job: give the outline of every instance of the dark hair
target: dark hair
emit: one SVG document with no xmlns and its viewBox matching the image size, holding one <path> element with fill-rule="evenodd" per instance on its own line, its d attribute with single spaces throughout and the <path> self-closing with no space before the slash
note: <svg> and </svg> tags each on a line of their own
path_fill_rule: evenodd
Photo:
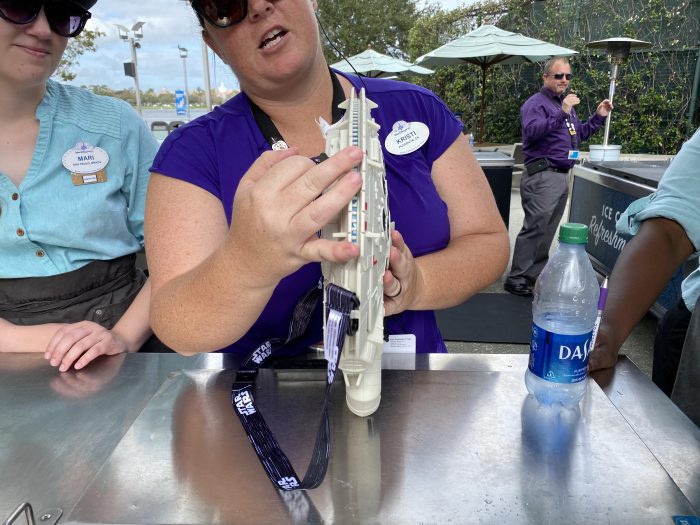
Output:
<svg viewBox="0 0 700 525">
<path fill-rule="evenodd" d="M 86 10 L 88 10 L 92 7 L 97 3 L 97 0 L 73 0 L 74 2 L 82 7 Z"/>
</svg>

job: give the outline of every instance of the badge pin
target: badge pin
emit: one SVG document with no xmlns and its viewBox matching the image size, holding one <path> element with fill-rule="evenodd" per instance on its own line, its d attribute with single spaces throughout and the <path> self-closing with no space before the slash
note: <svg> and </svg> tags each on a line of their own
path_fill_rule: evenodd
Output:
<svg viewBox="0 0 700 525">
<path fill-rule="evenodd" d="M 278 139 L 272 144 L 272 150 L 277 151 L 289 149 L 287 144 L 284 140 Z"/>
</svg>

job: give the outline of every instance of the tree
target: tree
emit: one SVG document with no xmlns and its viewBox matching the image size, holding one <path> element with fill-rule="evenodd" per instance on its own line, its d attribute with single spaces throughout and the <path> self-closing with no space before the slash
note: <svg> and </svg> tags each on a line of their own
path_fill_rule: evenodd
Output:
<svg viewBox="0 0 700 525">
<path fill-rule="evenodd" d="M 319 18 L 332 44 L 346 57 L 362 52 L 370 46 L 376 51 L 401 58 L 406 58 L 405 50 L 408 40 L 408 33 L 419 15 L 415 0 L 364 0 L 360 3 L 356 0 L 319 0 Z M 338 62 L 342 57 L 328 43 L 324 41 L 324 52 L 329 63 Z"/>
<path fill-rule="evenodd" d="M 98 30 L 89 30 L 85 29 L 78 37 L 71 38 L 65 52 L 64 53 L 55 74 L 65 81 L 73 80 L 76 75 L 73 71 L 73 68 L 77 67 L 79 63 L 79 57 L 88 51 L 94 52 L 96 49 L 95 41 L 106 34 Z"/>
</svg>

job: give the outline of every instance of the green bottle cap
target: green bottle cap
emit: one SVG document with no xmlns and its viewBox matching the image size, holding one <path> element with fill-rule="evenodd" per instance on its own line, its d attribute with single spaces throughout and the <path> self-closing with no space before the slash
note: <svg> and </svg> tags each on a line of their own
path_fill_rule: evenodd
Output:
<svg viewBox="0 0 700 525">
<path fill-rule="evenodd" d="M 578 223 L 565 223 L 560 226 L 559 237 L 560 242 L 571 244 L 587 244 L 588 240 L 588 228 L 586 225 Z"/>
</svg>

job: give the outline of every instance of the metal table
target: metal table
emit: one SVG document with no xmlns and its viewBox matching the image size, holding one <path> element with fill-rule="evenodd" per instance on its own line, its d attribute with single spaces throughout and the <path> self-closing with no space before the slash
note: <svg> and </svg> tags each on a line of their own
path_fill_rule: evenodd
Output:
<svg viewBox="0 0 700 525">
<path fill-rule="evenodd" d="M 227 523 L 560 523 L 671 524 L 673 515 L 697 515 L 700 508 L 700 430 L 625 357 L 614 370 L 596 372 L 578 412 L 540 409 L 526 395 L 523 379 L 528 355 L 384 355 L 383 396 L 378 412 L 365 420 L 351 414 L 345 406 L 342 381 L 335 385 L 331 413 L 333 452 L 327 476 L 318 490 L 281 494 L 269 483 L 230 406 L 231 364 L 222 354 L 190 358 L 161 354 L 132 354 L 100 359 L 84 371 L 60 374 L 37 355 L 4 355 L 0 360 L 0 520 L 9 515 L 21 501 L 29 501 L 44 523 L 222 524 Z M 300 474 L 306 467 L 319 419 L 323 372 L 312 370 L 263 370 L 257 382 L 259 407 Z"/>
</svg>

